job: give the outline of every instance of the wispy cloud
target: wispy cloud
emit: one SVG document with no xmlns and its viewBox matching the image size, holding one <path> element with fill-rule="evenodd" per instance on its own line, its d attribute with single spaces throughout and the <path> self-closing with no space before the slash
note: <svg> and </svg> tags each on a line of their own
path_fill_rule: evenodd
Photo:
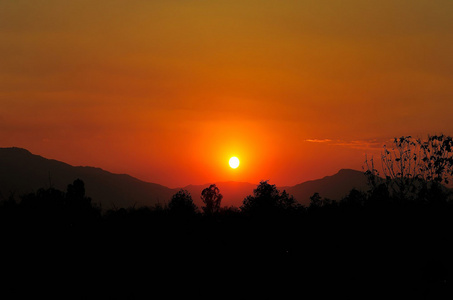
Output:
<svg viewBox="0 0 453 300">
<path fill-rule="evenodd" d="M 374 150 L 381 149 L 385 143 L 389 140 L 385 139 L 374 139 L 352 140 L 342 140 L 320 139 L 306 139 L 305 142 L 316 143 L 323 143 L 334 146 L 349 147 L 349 148 L 367 150 Z"/>
<path fill-rule="evenodd" d="M 327 139 L 307 139 L 304 141 L 308 142 L 319 143 L 325 143 L 330 142 L 333 140 Z"/>
</svg>

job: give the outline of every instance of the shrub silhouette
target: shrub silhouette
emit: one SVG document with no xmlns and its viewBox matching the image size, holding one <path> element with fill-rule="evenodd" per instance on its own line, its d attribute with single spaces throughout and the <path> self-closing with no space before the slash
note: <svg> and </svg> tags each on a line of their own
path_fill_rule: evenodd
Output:
<svg viewBox="0 0 453 300">
<path fill-rule="evenodd" d="M 59 212 L 61 213 L 65 205 L 65 196 L 63 192 L 54 188 L 50 188 L 46 189 L 42 188 L 33 193 L 31 193 L 24 195 L 22 195 L 20 203 L 21 207 L 30 212 L 34 212 L 45 215 L 51 215 Z"/>
<path fill-rule="evenodd" d="M 368 190 L 368 196 L 366 201 L 366 205 L 374 207 L 380 207 L 387 206 L 391 204 L 391 198 L 388 186 L 384 183 L 382 183 L 370 188 L 369 192 Z"/>
<path fill-rule="evenodd" d="M 190 194 L 187 190 L 181 189 L 177 192 L 177 193 L 173 195 L 168 205 L 168 208 L 171 213 L 179 215 L 191 215 L 195 214 L 198 208 L 197 207 L 194 203 Z"/>
<path fill-rule="evenodd" d="M 362 207 L 365 203 L 367 199 L 366 198 L 366 194 L 354 188 L 353 188 L 346 197 L 343 198 L 340 202 L 341 206 L 358 207 Z"/>
<path fill-rule="evenodd" d="M 417 198 L 428 189 L 438 189 L 437 184 L 448 184 L 453 176 L 453 137 L 442 135 L 428 135 L 427 140 L 416 139 L 409 136 L 403 136 L 398 138 L 394 138 L 393 143 L 390 147 L 384 146 L 381 155 L 382 173 L 383 171 L 384 179 L 379 178 L 379 172 L 374 166 L 373 157 L 370 161 L 366 160 L 367 171 L 365 173 L 368 177 L 371 185 L 374 188 L 383 183 L 387 185 L 392 197 L 397 198 L 401 201 L 412 200 Z"/>
<path fill-rule="evenodd" d="M 67 193 L 51 187 L 46 189 L 42 188 L 36 192 L 27 194 L 21 196 L 20 207 L 29 219 L 33 219 L 38 224 L 58 224 L 71 226 L 85 224 L 89 223 L 100 218 L 100 209 L 91 205 L 91 198 L 85 196 L 85 191 L 84 182 L 77 178 L 72 184 L 68 184 Z"/>
<path fill-rule="evenodd" d="M 318 192 L 316 192 L 311 196 L 310 197 L 310 203 L 309 208 L 312 209 L 317 209 L 321 207 L 325 207 L 338 205 L 337 204 L 337 202 L 328 198 L 322 198 Z"/>
</svg>

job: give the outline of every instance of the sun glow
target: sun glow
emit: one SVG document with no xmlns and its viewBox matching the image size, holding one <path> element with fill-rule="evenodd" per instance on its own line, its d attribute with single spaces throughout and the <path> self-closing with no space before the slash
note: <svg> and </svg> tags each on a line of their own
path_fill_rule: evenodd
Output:
<svg viewBox="0 0 453 300">
<path fill-rule="evenodd" d="M 238 158 L 236 157 L 231 157 L 229 161 L 229 164 L 231 168 L 236 169 L 239 165 L 240 163 Z"/>
</svg>

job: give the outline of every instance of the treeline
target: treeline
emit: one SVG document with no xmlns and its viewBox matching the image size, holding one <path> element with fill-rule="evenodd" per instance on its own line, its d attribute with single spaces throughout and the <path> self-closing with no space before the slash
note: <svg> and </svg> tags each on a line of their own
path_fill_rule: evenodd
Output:
<svg viewBox="0 0 453 300">
<path fill-rule="evenodd" d="M 310 198 L 310 204 L 306 206 L 299 204 L 292 195 L 288 194 L 285 190 L 281 191 L 267 181 L 261 181 L 252 194 L 246 197 L 240 207 L 221 207 L 221 201 L 223 197 L 218 187 L 214 184 L 203 190 L 200 196 L 204 204 L 201 208 L 196 206 L 190 193 L 186 190 L 182 189 L 173 195 L 167 205 L 157 204 L 151 207 L 114 208 L 103 211 L 100 206 L 94 204 L 91 198 L 86 196 L 84 182 L 78 178 L 63 191 L 54 188 L 40 189 L 38 191 L 20 196 L 19 202 L 12 194 L 8 199 L 3 198 L 0 202 L 0 215 L 3 222 L 18 220 L 26 223 L 28 219 L 35 224 L 43 223 L 56 222 L 61 225 L 73 227 L 84 226 L 119 216 L 132 215 L 163 217 L 186 220 L 192 218 L 216 218 L 235 217 L 262 218 L 268 221 L 282 217 L 303 217 L 313 213 L 330 212 L 338 209 L 339 211 L 376 210 L 390 211 L 415 208 L 426 209 L 448 209 L 452 204 L 452 190 L 437 182 L 415 181 L 407 189 L 412 191 L 411 197 L 401 197 L 400 193 L 392 192 L 393 180 L 387 181 L 380 179 L 380 183 L 376 184 L 379 180 L 367 173 L 370 179 L 370 189 L 366 191 L 353 189 L 340 200 L 333 200 L 323 197 L 318 193 L 314 193 Z"/>
<path fill-rule="evenodd" d="M 421 193 L 415 198 L 400 198 L 397 193 L 392 193 L 384 182 L 366 192 L 353 190 L 340 201 L 332 201 L 314 193 L 307 207 L 298 204 L 292 196 L 265 181 L 259 184 L 252 195 L 247 196 L 239 208 L 221 206 L 221 192 L 213 184 L 201 194 L 204 206 L 196 208 L 188 191 L 178 191 L 166 206 L 120 208 L 103 211 L 85 195 L 83 181 L 78 179 L 69 185 L 65 192 L 51 188 L 24 195 L 19 202 L 12 198 L 2 201 L 0 208 L 2 238 L 5 262 L 13 264 L 6 270 L 16 278 L 14 292 L 20 293 L 24 270 L 32 271 L 34 280 L 48 293 L 46 280 L 42 283 L 43 270 L 52 270 L 52 281 L 59 283 L 50 290 L 83 296 L 89 295 L 98 298 L 145 297 L 156 293 L 197 295 L 200 284 L 201 294 L 224 293 L 241 294 L 246 293 L 247 297 L 272 295 L 284 299 L 295 293 L 317 293 L 325 296 L 345 293 L 351 297 L 385 296 L 396 291 L 400 297 L 415 299 L 428 299 L 432 295 L 451 293 L 452 268 L 453 204 L 449 190 L 432 183 L 420 188 Z M 75 276 L 80 271 L 85 277 Z"/>
</svg>

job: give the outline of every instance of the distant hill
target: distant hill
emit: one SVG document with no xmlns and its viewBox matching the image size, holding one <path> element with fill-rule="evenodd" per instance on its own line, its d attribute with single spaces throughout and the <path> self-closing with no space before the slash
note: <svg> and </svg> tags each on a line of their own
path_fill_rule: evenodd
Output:
<svg viewBox="0 0 453 300">
<path fill-rule="evenodd" d="M 92 198 L 93 202 L 101 204 L 103 209 L 109 209 L 115 207 L 152 206 L 158 203 L 164 204 L 169 202 L 171 198 L 180 188 L 173 189 L 154 183 L 145 182 L 125 174 L 115 174 L 95 167 L 76 167 L 56 160 L 48 159 L 31 153 L 27 150 L 19 148 L 0 148 L 0 195 L 7 197 L 12 191 L 18 197 L 23 194 L 35 191 L 41 188 L 48 188 L 51 184 L 55 189 L 66 190 L 66 186 L 78 178 L 84 180 L 87 195 Z M 278 187 L 280 191 L 284 189 L 295 197 L 298 202 L 304 205 L 308 205 L 310 196 L 317 192 L 323 197 L 338 200 L 344 196 L 353 188 L 367 190 L 367 182 L 363 172 L 344 168 L 334 175 L 315 180 L 305 182 L 294 186 Z M 244 198 L 248 195 L 252 194 L 257 185 L 244 182 L 215 182 L 223 196 L 222 205 L 240 207 Z M 208 183 L 203 185 L 189 185 L 183 188 L 190 192 L 195 203 L 199 207 L 203 206 L 200 196 L 203 189 L 209 186 Z"/>
<path fill-rule="evenodd" d="M 341 169 L 339 172 L 331 176 L 327 176 L 323 178 L 304 182 L 293 186 L 279 188 L 284 189 L 290 194 L 293 195 L 298 202 L 304 205 L 309 205 L 311 196 L 317 191 L 321 197 L 328 198 L 332 200 L 339 200 L 348 194 L 350 190 L 354 188 L 360 190 L 364 191 L 368 190 L 367 178 L 364 174 L 364 172 L 350 169 Z"/>
<path fill-rule="evenodd" d="M 115 207 L 119 207 L 142 206 L 147 205 L 151 206 L 157 203 L 167 201 L 175 192 L 174 190 L 158 184 L 145 182 L 124 174 L 114 174 L 98 168 L 90 167 L 75 167 L 59 161 L 48 159 L 35 155 L 24 149 L 18 148 L 0 148 L 0 191 L 3 197 L 7 197 L 12 191 L 17 197 L 23 194 L 35 191 L 42 187 L 47 188 L 51 185 L 55 188 L 62 190 L 66 190 L 67 185 L 71 183 L 78 178 L 84 180 L 87 195 L 93 199 L 93 202 L 102 204 L 102 209 L 109 209 Z"/>
</svg>

